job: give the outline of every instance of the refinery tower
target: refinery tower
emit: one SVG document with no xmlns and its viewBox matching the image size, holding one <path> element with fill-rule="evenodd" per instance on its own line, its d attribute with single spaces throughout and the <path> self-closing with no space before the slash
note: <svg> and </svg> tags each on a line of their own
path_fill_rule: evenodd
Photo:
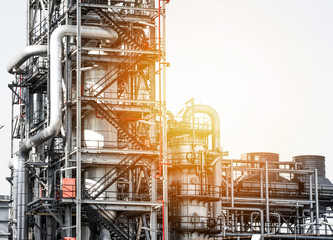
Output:
<svg viewBox="0 0 333 240">
<path fill-rule="evenodd" d="M 263 239 L 333 239 L 329 218 L 332 211 L 333 188 L 331 183 L 325 176 L 325 160 L 323 156 L 305 155 L 281 162 L 277 153 L 256 152 L 244 154 L 240 159 L 226 159 L 220 144 L 220 121 L 218 113 L 211 106 L 195 104 L 193 99 L 186 103 L 181 116 L 175 116 L 166 109 L 166 10 L 168 0 L 27 0 L 27 46 L 8 62 L 7 70 L 12 76 L 12 82 L 8 85 L 12 92 L 12 144 L 10 164 L 11 172 L 11 184 L 9 233 L 4 239 L 24 240 L 28 239 L 41 240 L 92 240 L 96 239 L 111 240 L 228 239 L 247 239 L 255 237 Z"/>
</svg>

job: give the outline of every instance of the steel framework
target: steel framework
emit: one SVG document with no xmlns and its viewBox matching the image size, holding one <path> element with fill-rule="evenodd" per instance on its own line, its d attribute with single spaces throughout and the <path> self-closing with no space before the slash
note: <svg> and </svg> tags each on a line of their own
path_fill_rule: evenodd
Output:
<svg viewBox="0 0 333 240">
<path fill-rule="evenodd" d="M 333 229 L 328 220 L 332 211 L 333 187 L 325 175 L 325 158 L 321 156 L 297 156 L 291 161 L 279 161 L 279 155 L 274 153 L 247 153 L 240 159 L 226 159 L 227 152 L 222 151 L 220 140 L 220 121 L 218 113 L 210 106 L 193 103 L 194 99 L 188 101 L 181 117 L 174 116 L 171 112 L 166 110 L 166 4 L 165 0 L 27 0 L 27 46 L 7 66 L 7 71 L 15 76 L 9 87 L 12 91 L 11 178 L 11 239 L 68 239 L 92 239 L 133 240 L 230 238 L 245 239 L 257 234 L 263 239 L 287 239 L 291 238 L 308 239 L 332 239 Z"/>
</svg>

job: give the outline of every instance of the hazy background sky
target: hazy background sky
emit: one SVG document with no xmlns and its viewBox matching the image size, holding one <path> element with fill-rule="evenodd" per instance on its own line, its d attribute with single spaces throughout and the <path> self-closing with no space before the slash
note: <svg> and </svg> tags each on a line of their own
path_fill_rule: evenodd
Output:
<svg viewBox="0 0 333 240">
<path fill-rule="evenodd" d="M 221 119 L 221 141 L 223 149 L 230 152 L 230 157 L 239 158 L 242 153 L 257 151 L 269 151 L 279 153 L 281 160 L 291 160 L 292 156 L 303 154 L 318 154 L 326 156 L 327 176 L 333 180 L 333 156 L 333 90 L 333 32 L 332 28 L 333 16 L 333 2 L 329 0 L 230 0 L 171 0 L 167 10 L 167 57 L 171 65 L 167 74 L 168 108 L 176 114 L 183 107 L 183 103 L 195 96 L 196 103 L 209 104 L 216 109 Z M 4 2 L 0 22 L 1 37 L 0 44 L 0 102 L 1 108 L 0 125 L 6 125 L 0 132 L 1 136 L 0 145 L 1 156 L 0 165 L 0 194 L 9 194 L 9 186 L 4 179 L 10 174 L 6 163 L 10 157 L 10 129 L 11 95 L 7 85 L 13 77 L 5 72 L 5 67 L 9 60 L 26 45 L 26 40 L 26 5 L 25 1 L 12 0 Z"/>
</svg>

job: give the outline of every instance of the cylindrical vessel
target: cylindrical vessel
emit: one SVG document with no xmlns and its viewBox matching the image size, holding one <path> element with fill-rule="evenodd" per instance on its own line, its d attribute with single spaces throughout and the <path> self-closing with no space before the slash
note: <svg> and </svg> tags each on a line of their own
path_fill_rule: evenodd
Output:
<svg viewBox="0 0 333 240">
<path fill-rule="evenodd" d="M 241 159 L 244 160 L 255 161 L 253 162 L 260 161 L 267 161 L 268 163 L 268 168 L 271 169 L 277 169 L 279 168 L 278 164 L 273 164 L 279 162 L 279 154 L 275 153 L 267 152 L 250 152 L 252 153 L 248 153 L 242 154 Z M 251 163 L 251 167 L 259 167 L 259 165 L 254 163 Z"/>
<path fill-rule="evenodd" d="M 301 155 L 297 156 L 294 156 L 293 159 L 295 163 L 301 164 L 300 166 L 299 164 L 299 169 L 308 170 L 312 170 L 317 169 L 318 175 L 318 177 L 326 177 L 325 162 L 325 158 L 324 156 L 316 155 Z"/>
</svg>

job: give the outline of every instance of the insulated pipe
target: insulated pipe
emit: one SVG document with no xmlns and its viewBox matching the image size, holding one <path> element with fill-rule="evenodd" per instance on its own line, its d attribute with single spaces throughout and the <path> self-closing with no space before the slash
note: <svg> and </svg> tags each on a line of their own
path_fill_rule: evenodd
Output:
<svg viewBox="0 0 333 240">
<path fill-rule="evenodd" d="M 62 74 L 62 38 L 65 36 L 75 36 L 77 31 L 76 26 L 65 25 L 59 27 L 52 33 L 50 41 L 50 89 L 52 89 L 50 101 L 50 125 L 40 133 L 27 140 L 23 146 L 21 151 L 28 151 L 33 147 L 38 145 L 57 135 L 59 131 L 61 126 L 62 116 Z M 86 27 L 82 26 L 81 33 L 81 37 L 88 37 L 100 39 L 108 39 L 112 42 L 116 41 L 118 37 L 117 33 L 113 30 L 109 28 L 91 27 Z"/>
<path fill-rule="evenodd" d="M 53 31 L 50 41 L 50 89 L 52 89 L 50 100 L 50 122 L 49 126 L 39 133 L 27 140 L 22 146 L 19 153 L 18 180 L 19 189 L 18 190 L 18 239 L 21 240 L 27 239 L 27 223 L 25 214 L 27 201 L 27 170 L 24 166 L 24 164 L 28 158 L 28 154 L 32 147 L 40 145 L 58 134 L 60 130 L 62 119 L 62 49 L 62 38 L 65 36 L 75 36 L 77 31 L 76 26 L 63 25 Z M 88 37 L 100 39 L 108 39 L 112 42 L 116 41 L 118 37 L 117 33 L 113 30 L 109 28 L 91 27 L 86 27 L 82 26 L 81 33 L 81 37 Z M 17 58 L 9 66 L 11 69 L 19 67 L 28 58 L 33 55 L 29 52 L 38 53 L 42 52 L 22 50 L 21 59 Z M 44 48 L 45 54 L 46 52 L 46 48 Z"/>
<path fill-rule="evenodd" d="M 188 107 L 184 112 L 182 121 L 186 122 L 193 114 L 198 113 L 204 113 L 208 115 L 210 115 L 209 116 L 213 122 L 213 131 L 212 144 L 213 150 L 215 150 L 220 147 L 220 121 L 218 113 L 211 107 L 207 105 L 197 104 L 195 104 L 194 107 Z"/>
<path fill-rule="evenodd" d="M 211 165 L 213 166 L 214 185 L 213 189 L 214 189 L 215 192 L 218 185 L 219 189 L 219 191 L 215 193 L 215 196 L 219 197 L 221 184 L 222 182 L 222 176 L 221 172 L 222 166 L 221 160 L 222 162 L 222 157 L 220 156 L 218 157 L 217 157 Z M 222 203 L 221 199 L 217 202 L 215 202 L 213 203 L 214 207 L 214 216 L 216 219 L 222 215 Z"/>
<path fill-rule="evenodd" d="M 11 61 L 10 61 L 6 68 L 7 71 L 12 74 L 16 73 L 19 69 L 22 64 L 31 57 L 34 56 L 46 56 L 47 52 L 47 45 L 31 45 L 26 47 Z"/>
</svg>

